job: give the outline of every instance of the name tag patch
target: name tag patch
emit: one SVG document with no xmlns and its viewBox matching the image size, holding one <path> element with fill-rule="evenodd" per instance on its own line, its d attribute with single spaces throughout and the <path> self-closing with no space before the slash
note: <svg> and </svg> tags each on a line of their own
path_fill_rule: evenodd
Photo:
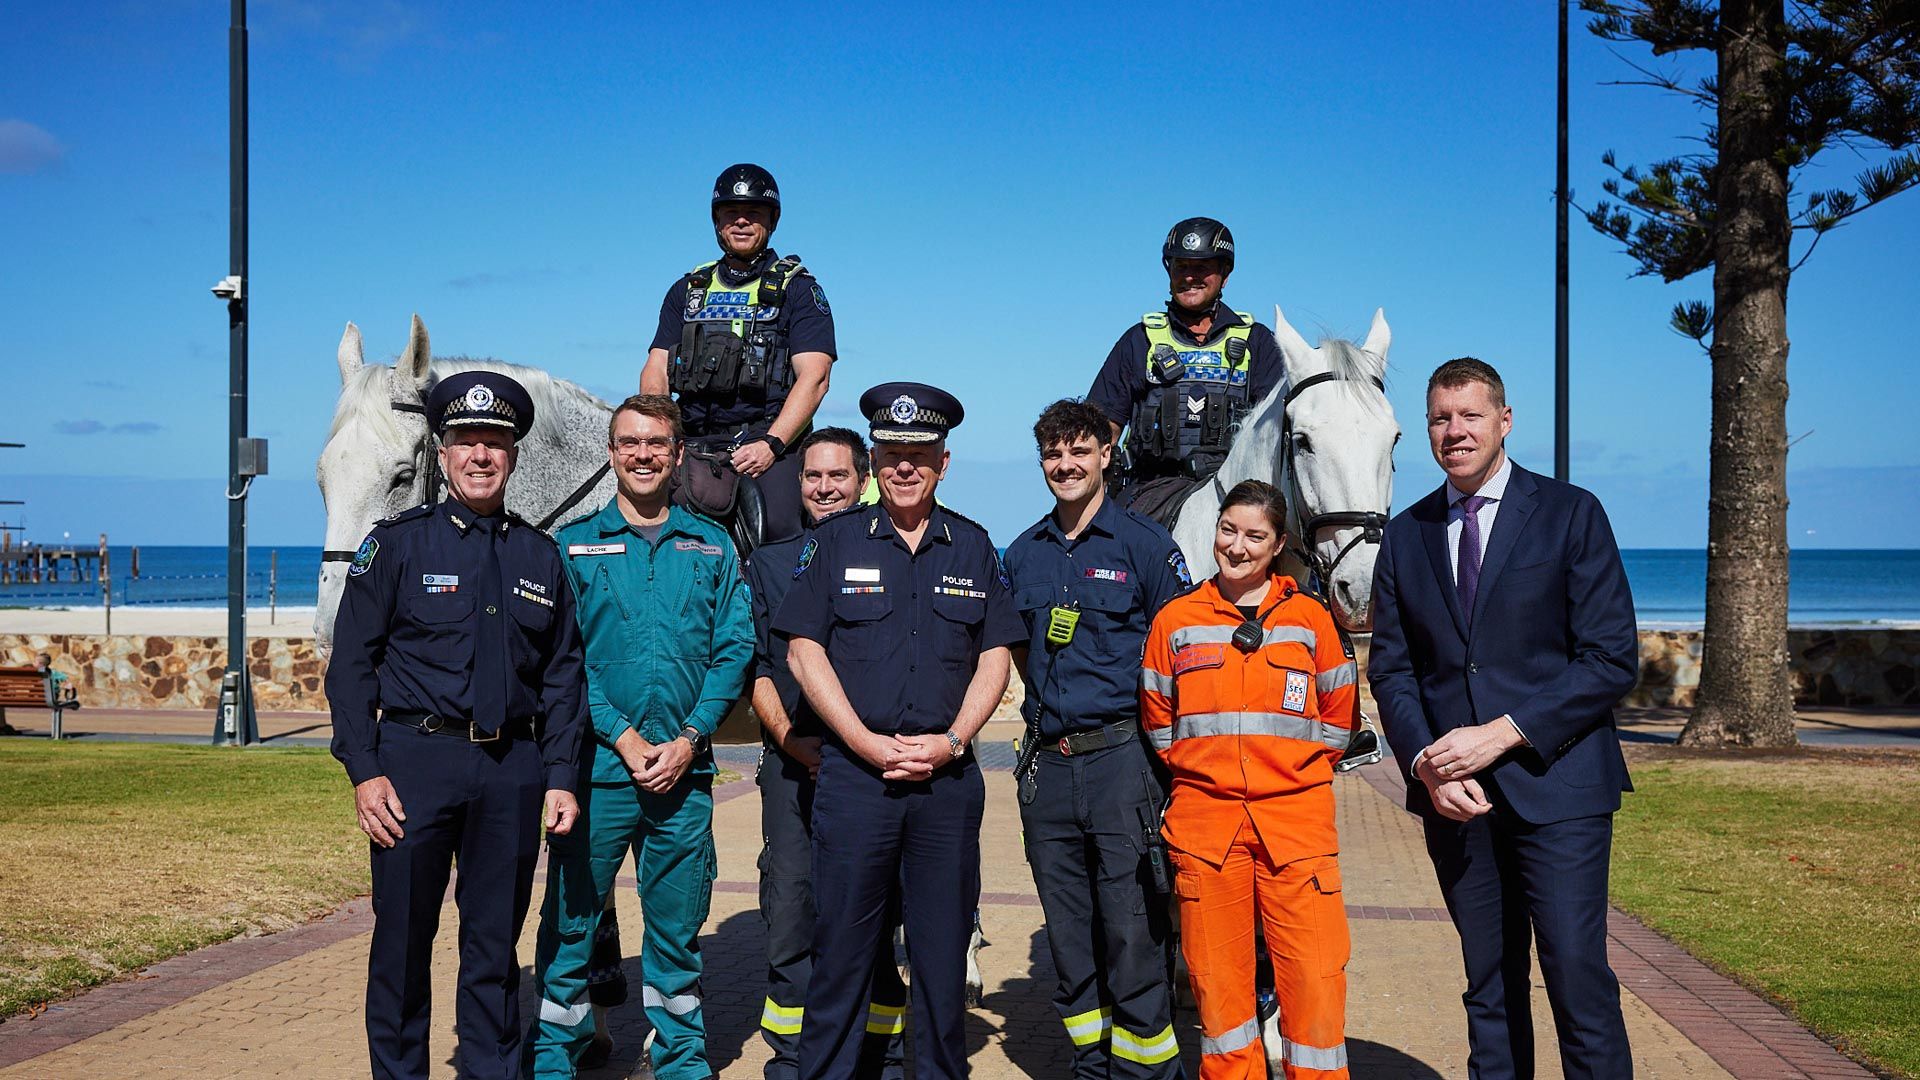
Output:
<svg viewBox="0 0 1920 1080">
<path fill-rule="evenodd" d="M 456 592 L 459 582 L 459 575 L 441 574 L 423 574 L 422 583 L 427 593 L 447 593 Z"/>
<path fill-rule="evenodd" d="M 844 573 L 845 580 L 851 582 L 877 582 L 881 580 L 879 568 L 847 567 Z"/>
<path fill-rule="evenodd" d="M 1310 681 L 1308 674 L 1288 669 L 1285 673 L 1286 677 L 1283 701 L 1283 709 L 1291 712 L 1305 714 Z"/>
<path fill-rule="evenodd" d="M 942 595 L 982 599 L 986 598 L 986 592 L 981 590 L 941 586 L 937 586 L 932 590 L 938 595 Z"/>
<path fill-rule="evenodd" d="M 1179 675 L 1191 671 L 1219 667 L 1224 664 L 1226 647 L 1224 643 L 1213 642 L 1190 645 L 1177 651 L 1174 656 L 1174 674 Z"/>
<path fill-rule="evenodd" d="M 540 605 L 551 608 L 555 605 L 551 599 L 521 588 L 517 587 L 513 591 L 517 596 Z"/>
<path fill-rule="evenodd" d="M 719 555 L 723 552 L 719 546 L 707 544 L 694 540 L 678 540 L 673 547 L 678 551 L 694 551 L 707 555 Z"/>
<path fill-rule="evenodd" d="M 623 542 L 616 543 L 588 544 L 568 544 L 568 555 L 593 556 L 622 554 L 626 552 L 627 545 Z"/>
<path fill-rule="evenodd" d="M 1129 579 L 1127 570 L 1087 567 L 1084 572 L 1084 579 L 1089 580 L 1107 581 L 1119 583 L 1124 583 Z"/>
</svg>

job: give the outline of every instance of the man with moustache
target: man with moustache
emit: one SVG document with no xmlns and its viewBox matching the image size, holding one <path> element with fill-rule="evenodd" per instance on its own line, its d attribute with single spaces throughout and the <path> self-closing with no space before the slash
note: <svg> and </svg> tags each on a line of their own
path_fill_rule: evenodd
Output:
<svg viewBox="0 0 1920 1080">
<path fill-rule="evenodd" d="M 457 1066 L 463 1076 L 502 1080 L 520 1076 L 519 967 L 514 948 L 529 904 L 542 824 L 556 842 L 569 837 L 581 812 L 574 792 L 585 719 L 581 642 L 560 556 L 546 534 L 504 510 L 505 488 L 534 417 L 532 398 L 515 380 L 495 372 L 469 370 L 440 380 L 426 397 L 424 416 L 440 443 L 438 459 L 449 497 L 437 506 L 420 506 L 378 523 L 360 545 L 345 581 L 325 684 L 333 719 L 332 751 L 352 781 L 360 826 L 370 839 L 374 920 L 366 994 L 366 1023 L 373 1076 L 386 1080 L 425 1080 L 435 1059 L 429 1056 L 432 950 L 453 862 L 461 869 L 454 898 L 460 921 L 459 993 L 456 998 Z"/>
<path fill-rule="evenodd" d="M 799 457 L 789 449 L 805 435 L 827 388 L 836 349 L 832 314 L 823 290 L 796 255 L 780 257 L 767 245 L 781 215 L 780 193 L 770 172 L 756 164 L 732 164 L 715 179 L 710 211 L 722 258 L 700 265 L 677 281 L 667 292 L 639 385 L 642 393 L 676 395 L 692 445 L 725 452 L 736 475 L 757 478 L 766 509 L 766 538 L 779 539 L 796 535 L 802 526 L 798 494 Z"/>
<path fill-rule="evenodd" d="M 1499 373 L 1477 358 L 1457 358 L 1438 367 L 1427 384 L 1427 424 L 1432 452 L 1447 482 L 1391 520 L 1375 568 L 1376 615 L 1368 671 L 1383 726 L 1407 782 L 1406 808 L 1422 818 L 1428 850 L 1463 949 L 1472 1076 L 1527 1079 L 1535 1074 L 1529 950 L 1536 945 L 1567 1078 L 1630 1078 L 1633 1066 L 1615 976 L 1608 966 L 1606 932 L 1612 817 L 1630 784 L 1615 726 L 1614 706 L 1637 680 L 1638 641 L 1632 598 L 1608 517 L 1593 494 L 1512 464 L 1503 447 L 1513 421 Z"/>
<path fill-rule="evenodd" d="M 961 404 L 943 391 L 919 383 L 888 383 L 862 394 L 860 410 L 870 418 L 881 502 L 822 521 L 801 549 L 791 590 L 772 619 L 773 632 L 788 639 L 788 662 L 807 702 L 827 727 L 814 804 L 813 880 L 817 914 L 799 1057 L 805 1080 L 841 1080 L 857 1071 L 875 954 L 889 943 L 889 900 L 897 886 L 909 949 L 917 1077 L 939 1080 L 966 1076 L 965 955 L 980 888 L 979 843 L 985 784 L 967 746 L 999 702 L 1008 678 L 1009 649 L 1024 637 L 990 538 L 982 527 L 939 505 L 934 493 L 950 462 L 944 436 L 963 419 Z"/>
<path fill-rule="evenodd" d="M 1177 222 L 1163 242 L 1162 261 L 1169 278 L 1170 297 L 1164 311 L 1147 313 L 1117 341 L 1085 397 L 1105 414 L 1117 443 L 1123 428 L 1128 430 L 1122 467 L 1115 478 L 1121 500 L 1131 504 L 1151 483 L 1155 507 L 1177 498 L 1218 471 L 1242 419 L 1284 378 L 1283 362 L 1272 331 L 1249 314 L 1229 309 L 1220 298 L 1236 261 L 1231 231 L 1217 220 L 1197 216 Z"/>
<path fill-rule="evenodd" d="M 814 525 L 857 504 L 869 477 L 868 448 L 858 433 L 840 426 L 817 429 L 800 444 L 800 493 L 810 532 L 755 549 L 745 567 L 756 633 L 756 660 L 751 706 L 763 729 L 763 750 L 757 773 L 764 841 L 760 859 L 760 911 L 767 934 L 768 984 L 760 1028 L 772 1054 L 764 1068 L 767 1080 L 792 1080 L 797 1077 L 799 1036 L 804 1027 L 815 912 L 811 874 L 813 805 L 824 728 L 804 700 L 788 664 L 787 641 L 771 632 L 770 623 L 793 582 L 801 551 Z M 894 913 L 883 936 L 886 942 L 875 955 L 864 1042 L 855 1076 L 899 1080 L 903 1075 L 906 990 L 895 964 L 891 942 Z"/>
<path fill-rule="evenodd" d="M 679 409 L 669 398 L 641 394 L 622 401 L 610 419 L 608 453 L 619 488 L 607 507 L 558 531 L 584 640 L 592 730 L 590 782 L 580 792 L 586 827 L 552 843 L 536 957 L 535 982 L 540 1001 L 530 1040 L 532 1077 L 573 1077 L 595 1028 L 586 986 L 595 927 L 629 850 L 633 851 L 643 915 L 642 1000 L 654 1035 L 650 1074 L 662 1080 L 705 1080 L 713 1074 L 706 1054 L 698 931 L 707 918 L 717 866 L 712 829 L 712 734 L 744 687 L 753 651 L 748 599 L 731 542 L 717 525 L 669 503 L 670 483 L 684 446 Z"/>
<path fill-rule="evenodd" d="M 1081 1080 L 1184 1076 L 1172 1024 L 1173 1005 L 1167 961 L 1170 881 L 1159 825 L 1167 797 L 1165 782 L 1140 731 L 1137 663 L 1155 612 L 1192 585 L 1184 557 L 1164 528 L 1105 497 L 1103 476 L 1111 460 L 1113 435 L 1105 414 L 1089 403 L 1063 399 L 1045 408 L 1034 428 L 1041 469 L 1056 503 L 1052 511 L 1008 545 L 1005 560 L 1014 599 L 1027 629 L 1028 643 L 1014 655 L 1025 684 L 1027 730 L 1017 776 L 1026 852 L 1046 918 L 1049 945 L 1058 978 L 1053 998 L 1073 1047 L 1073 1076 Z"/>
</svg>

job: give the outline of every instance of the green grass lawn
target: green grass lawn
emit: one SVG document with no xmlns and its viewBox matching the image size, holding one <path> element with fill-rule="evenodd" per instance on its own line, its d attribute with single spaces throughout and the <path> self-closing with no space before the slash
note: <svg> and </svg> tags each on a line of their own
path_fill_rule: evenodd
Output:
<svg viewBox="0 0 1920 1080">
<path fill-rule="evenodd" d="M 1655 750 L 1635 754 L 1634 785 L 1618 818 L 1613 863 L 1614 902 L 1722 970 L 1781 1001 L 1818 1032 L 1867 1060 L 1907 1077 L 1920 1077 L 1920 757 L 1900 752 L 1809 751 L 1787 755 L 1731 755 Z"/>
</svg>

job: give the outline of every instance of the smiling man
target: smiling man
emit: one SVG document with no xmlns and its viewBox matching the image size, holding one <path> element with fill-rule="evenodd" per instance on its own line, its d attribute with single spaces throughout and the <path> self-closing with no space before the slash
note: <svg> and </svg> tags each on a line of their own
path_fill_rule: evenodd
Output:
<svg viewBox="0 0 1920 1080">
<path fill-rule="evenodd" d="M 700 265 L 680 279 L 667 292 L 639 385 L 643 394 L 675 394 L 694 444 L 731 449 L 731 466 L 738 475 L 758 478 L 767 511 L 767 539 L 793 537 L 803 525 L 797 498 L 798 455 L 790 450 L 806 433 L 827 389 L 836 349 L 832 314 L 823 290 L 797 256 L 780 257 L 768 245 L 781 216 L 781 197 L 771 173 L 756 164 L 742 163 L 728 167 L 716 178 L 711 201 L 712 222 L 722 258 Z"/>
<path fill-rule="evenodd" d="M 1181 1077 L 1166 959 L 1169 937 L 1167 860 L 1159 832 L 1167 795 L 1164 777 L 1140 732 L 1137 666 L 1153 617 L 1165 603 L 1191 586 L 1184 557 L 1163 527 L 1105 498 L 1103 476 L 1112 454 L 1112 433 L 1105 415 L 1091 404 L 1063 399 L 1044 410 L 1034 428 L 1041 470 L 1056 504 L 1051 513 L 1019 536 L 1005 552 L 1009 579 L 1029 640 L 1015 655 L 1026 689 L 1026 735 L 1017 775 L 1026 852 L 1046 917 L 1049 947 L 1058 977 L 1053 998 L 1073 1047 L 1073 1076 L 1079 1080 Z"/>
<path fill-rule="evenodd" d="M 1162 261 L 1169 278 L 1169 299 L 1164 311 L 1147 313 L 1116 342 L 1085 398 L 1108 418 L 1115 443 L 1127 427 L 1126 457 L 1116 477 L 1118 498 L 1129 504 L 1145 496 L 1143 506 L 1169 503 L 1218 470 L 1241 419 L 1281 381 L 1284 366 L 1272 331 L 1247 313 L 1231 310 L 1220 298 L 1236 263 L 1233 236 L 1224 223 L 1200 216 L 1176 223 L 1163 242 Z"/>
<path fill-rule="evenodd" d="M 950 463 L 944 437 L 962 421 L 961 404 L 943 391 L 918 383 L 888 383 L 863 393 L 859 408 L 870 418 L 881 503 L 824 520 L 800 551 L 792 587 L 773 619 L 772 631 L 788 640 L 788 663 L 808 703 L 826 726 L 814 802 L 813 881 L 817 913 L 799 1054 L 800 1076 L 809 1080 L 842 1080 L 856 1075 L 869 1016 L 868 989 L 877 952 L 890 946 L 889 900 L 897 884 L 910 956 L 916 1077 L 932 1080 L 966 1077 L 965 970 L 967 946 L 980 889 L 979 837 L 985 785 L 968 745 L 999 702 L 1008 680 L 1009 648 L 1024 639 L 989 535 L 975 523 L 937 504 L 935 492 Z"/>
<path fill-rule="evenodd" d="M 506 485 L 534 416 L 531 398 L 517 382 L 496 372 L 470 370 L 440 380 L 424 404 L 450 497 L 436 507 L 420 506 L 377 524 L 357 551 L 342 595 L 326 682 L 333 723 L 332 750 L 351 778 L 360 825 L 370 838 L 374 924 L 368 970 L 366 1021 L 373 1077 L 425 1080 L 435 1059 L 429 1055 L 431 950 L 454 860 L 461 870 L 455 901 L 461 923 L 456 1065 L 463 1076 L 501 1080 L 519 1076 L 518 963 L 514 949 L 528 907 L 543 818 L 549 837 L 566 838 L 580 813 L 574 790 L 585 722 L 581 643 L 560 557 L 549 537 L 504 509 Z"/>
<path fill-rule="evenodd" d="M 541 1001 L 531 1040 L 534 1078 L 572 1077 L 595 1032 L 587 984 L 595 928 L 629 850 L 634 856 L 645 927 L 641 954 L 644 1008 L 655 1033 L 651 1074 L 661 1080 L 705 1080 L 713 1073 L 706 1054 L 698 931 L 708 916 L 716 862 L 712 828 L 714 762 L 708 747 L 712 734 L 743 688 L 754 651 L 747 596 L 730 540 L 717 525 L 669 503 L 670 483 L 683 449 L 680 410 L 665 396 L 635 395 L 620 403 L 610 420 L 608 455 L 619 489 L 605 509 L 561 528 L 568 583 L 578 600 L 593 732 L 590 783 L 582 788 L 584 827 L 553 842 L 536 956 L 536 988 Z"/>
</svg>

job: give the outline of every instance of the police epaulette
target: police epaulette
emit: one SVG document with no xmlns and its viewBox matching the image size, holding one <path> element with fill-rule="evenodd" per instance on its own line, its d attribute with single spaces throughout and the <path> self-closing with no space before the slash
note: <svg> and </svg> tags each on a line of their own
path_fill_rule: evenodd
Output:
<svg viewBox="0 0 1920 1080">
<path fill-rule="evenodd" d="M 430 516 L 433 508 L 427 504 L 421 504 L 384 519 L 377 521 L 375 525 L 388 526 L 402 522 Z"/>
<path fill-rule="evenodd" d="M 535 535 L 547 540 L 551 543 L 557 543 L 552 536 L 539 530 L 536 525 L 514 512 L 508 510 L 505 515 L 508 520 L 517 525 L 522 526 Z"/>
<path fill-rule="evenodd" d="M 942 504 L 940 508 L 945 514 L 965 524 L 970 525 L 979 530 L 984 534 L 988 534 L 986 527 L 953 509 Z"/>
<path fill-rule="evenodd" d="M 1141 324 L 1148 329 L 1163 329 L 1167 324 L 1167 316 L 1164 311 L 1144 313 L 1141 318 Z"/>
</svg>

